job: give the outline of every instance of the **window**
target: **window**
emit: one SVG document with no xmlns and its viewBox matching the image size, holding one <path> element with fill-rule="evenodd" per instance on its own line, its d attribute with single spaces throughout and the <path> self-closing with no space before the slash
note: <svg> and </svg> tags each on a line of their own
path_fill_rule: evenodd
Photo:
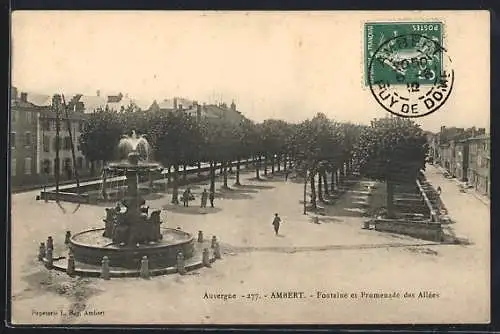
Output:
<svg viewBox="0 0 500 334">
<path fill-rule="evenodd" d="M 11 161 L 11 174 L 12 176 L 16 176 L 17 165 L 16 161 L 17 162 L 15 158 L 12 158 Z"/>
<path fill-rule="evenodd" d="M 59 174 L 60 174 L 60 166 L 57 161 L 57 159 L 54 159 L 54 175 Z"/>
<path fill-rule="evenodd" d="M 71 138 L 68 136 L 64 138 L 63 146 L 64 148 L 62 149 L 66 150 L 70 150 L 71 148 Z"/>
<path fill-rule="evenodd" d="M 78 169 L 82 169 L 83 167 L 83 159 L 82 157 L 78 157 L 77 160 L 77 167 Z"/>
<path fill-rule="evenodd" d="M 57 139 L 59 138 L 55 137 L 53 141 L 53 146 L 54 150 L 56 150 L 60 149 L 60 138 L 59 141 Z"/>
<path fill-rule="evenodd" d="M 43 148 L 44 152 L 50 152 L 50 137 L 46 135 L 44 135 L 43 138 Z"/>
<path fill-rule="evenodd" d="M 12 120 L 10 121 L 15 122 L 17 118 L 17 110 L 13 110 L 12 108 L 11 119 Z"/>
<path fill-rule="evenodd" d="M 51 172 L 51 164 L 50 160 L 47 159 L 43 161 L 42 168 L 42 172 L 45 174 L 50 174 Z"/>
<path fill-rule="evenodd" d="M 16 145 L 16 134 L 15 132 L 11 132 L 10 137 L 11 148 L 14 149 L 15 149 Z"/>
<path fill-rule="evenodd" d="M 85 122 L 81 121 L 79 123 L 79 131 L 82 132 L 84 131 L 84 123 Z"/>
<path fill-rule="evenodd" d="M 51 129 L 50 125 L 50 121 L 46 119 L 45 118 L 42 122 L 42 130 L 45 131 L 50 131 Z"/>
<path fill-rule="evenodd" d="M 30 157 L 26 157 L 24 161 L 25 165 L 24 167 L 26 176 L 27 175 L 31 175 L 32 169 L 32 159 Z"/>
<path fill-rule="evenodd" d="M 72 165 L 71 159 L 67 158 L 65 158 L 63 163 L 64 165 L 64 170 L 66 173 L 70 173 L 72 168 L 71 169 Z"/>
<path fill-rule="evenodd" d="M 26 117 L 26 121 L 27 123 L 31 123 L 32 119 L 32 112 L 28 111 L 25 112 Z"/>
<path fill-rule="evenodd" d="M 31 138 L 32 140 L 31 136 L 31 132 L 25 132 L 25 146 L 31 146 L 32 143 Z"/>
</svg>

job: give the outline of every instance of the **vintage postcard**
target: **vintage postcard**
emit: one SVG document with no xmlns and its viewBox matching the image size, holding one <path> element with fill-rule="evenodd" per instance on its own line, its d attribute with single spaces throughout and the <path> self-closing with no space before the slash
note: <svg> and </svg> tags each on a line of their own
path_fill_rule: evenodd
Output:
<svg viewBox="0 0 500 334">
<path fill-rule="evenodd" d="M 274 12 L 160 11 L 156 12 L 82 11 L 19 11 L 12 13 L 12 79 L 10 112 L 11 258 L 11 324 L 79 325 L 238 324 L 399 324 L 490 323 L 490 20 L 488 11 L 376 11 Z"/>
</svg>

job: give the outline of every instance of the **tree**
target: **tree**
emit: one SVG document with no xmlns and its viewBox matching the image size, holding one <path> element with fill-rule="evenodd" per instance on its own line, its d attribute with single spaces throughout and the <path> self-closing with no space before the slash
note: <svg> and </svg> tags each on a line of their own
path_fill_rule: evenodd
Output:
<svg viewBox="0 0 500 334">
<path fill-rule="evenodd" d="M 156 111 L 152 116 L 152 123 L 150 126 L 150 135 L 155 147 L 155 155 L 156 159 L 166 165 L 171 165 L 174 167 L 173 182 L 173 189 L 171 202 L 174 204 L 179 204 L 178 195 L 178 188 L 179 184 L 178 180 L 179 168 L 179 164 L 185 164 L 193 158 L 193 151 L 197 151 L 197 142 L 200 137 L 198 125 L 192 117 L 182 112 L 172 112 Z"/>
<path fill-rule="evenodd" d="M 224 187 L 228 189 L 227 180 L 227 168 L 228 164 L 235 156 L 235 143 L 237 139 L 234 129 L 235 125 L 223 119 L 206 118 L 200 124 L 203 141 L 203 150 L 202 155 L 204 160 L 210 162 L 210 190 L 215 192 L 215 170 L 217 163 L 221 162 L 221 168 L 223 172 L 224 182 Z"/>
<path fill-rule="evenodd" d="M 271 173 L 274 173 L 275 169 L 276 162 L 280 165 L 281 155 L 285 152 L 286 146 L 286 140 L 288 133 L 289 126 L 286 122 L 282 120 L 269 119 L 264 121 L 261 125 L 261 135 L 262 145 L 264 148 L 264 159 L 265 157 L 264 166 L 264 172 L 267 176 L 267 164 L 270 158 L 271 162 Z"/>
<path fill-rule="evenodd" d="M 94 174 L 94 163 L 97 161 L 102 161 L 103 165 L 108 161 L 114 159 L 117 149 L 118 143 L 123 133 L 123 129 L 119 117 L 115 112 L 100 109 L 90 115 L 88 120 L 85 125 L 79 141 L 81 149 L 86 158 L 91 161 L 91 173 Z"/>
<path fill-rule="evenodd" d="M 245 118 L 237 125 L 237 130 L 235 131 L 237 148 L 236 151 L 236 158 L 237 162 L 236 167 L 236 178 L 235 185 L 241 185 L 240 180 L 240 160 L 243 158 L 249 158 L 256 152 L 257 148 L 258 138 L 255 125 L 252 121 Z"/>
<path fill-rule="evenodd" d="M 425 168 L 425 160 L 427 153 L 427 140 L 425 135 L 419 125 L 409 119 L 398 117 L 386 117 L 388 118 L 376 119 L 371 122 L 371 126 L 365 128 L 360 137 L 355 156 L 358 170 L 363 175 L 371 178 L 385 181 L 387 188 L 387 213 L 389 217 L 394 217 L 394 185 L 398 183 L 404 183 L 415 182 L 420 171 Z"/>
<path fill-rule="evenodd" d="M 326 164 L 324 161 L 331 157 L 336 147 L 336 133 L 331 121 L 322 113 L 318 113 L 315 117 L 310 120 L 306 120 L 299 125 L 295 134 L 296 142 L 296 158 L 303 169 L 303 175 L 308 174 L 311 190 L 311 204 L 314 210 L 317 208 L 317 197 L 315 181 L 317 173 L 322 173 L 323 178 L 319 176 L 319 181 L 325 178 Z M 319 187 L 319 197 L 322 201 L 322 187 Z"/>
</svg>

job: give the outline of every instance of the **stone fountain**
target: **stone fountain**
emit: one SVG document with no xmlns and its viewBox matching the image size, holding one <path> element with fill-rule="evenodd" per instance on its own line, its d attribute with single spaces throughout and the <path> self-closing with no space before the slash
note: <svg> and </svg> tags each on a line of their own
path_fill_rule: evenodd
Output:
<svg viewBox="0 0 500 334">
<path fill-rule="evenodd" d="M 118 146 L 122 160 L 111 163 L 104 168 L 108 171 L 115 172 L 121 175 L 125 174 L 127 187 L 126 195 L 114 208 L 106 208 L 106 216 L 104 220 L 104 228 L 88 230 L 75 234 L 69 239 L 69 246 L 76 261 L 86 264 L 95 265 L 100 265 L 103 257 L 107 256 L 111 266 L 127 268 L 139 268 L 142 257 L 147 256 L 150 268 L 161 268 L 175 265 L 178 253 L 182 252 L 184 258 L 188 259 L 193 256 L 195 240 L 191 234 L 177 229 L 162 228 L 160 217 L 161 210 L 150 209 L 140 194 L 138 187 L 140 175 L 156 172 L 161 172 L 163 168 L 159 163 L 149 161 L 149 144 L 146 138 L 136 135 L 134 131 L 132 136 L 123 137 Z"/>
</svg>

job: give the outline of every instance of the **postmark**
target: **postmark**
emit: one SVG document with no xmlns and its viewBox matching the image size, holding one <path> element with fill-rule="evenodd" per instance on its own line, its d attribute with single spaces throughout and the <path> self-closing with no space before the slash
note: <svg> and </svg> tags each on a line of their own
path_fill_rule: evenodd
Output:
<svg viewBox="0 0 500 334">
<path fill-rule="evenodd" d="M 375 49 L 367 52 L 370 56 L 366 73 L 368 85 L 373 96 L 381 107 L 394 115 L 412 118 L 420 117 L 431 114 L 444 105 L 451 93 L 454 81 L 454 74 L 451 64 L 451 60 L 441 43 L 440 26 L 431 24 L 423 25 L 418 24 L 414 26 L 431 27 L 435 35 L 424 33 L 394 33 L 394 36 L 384 41 Z M 366 36 L 374 36 L 373 30 Z"/>
</svg>

